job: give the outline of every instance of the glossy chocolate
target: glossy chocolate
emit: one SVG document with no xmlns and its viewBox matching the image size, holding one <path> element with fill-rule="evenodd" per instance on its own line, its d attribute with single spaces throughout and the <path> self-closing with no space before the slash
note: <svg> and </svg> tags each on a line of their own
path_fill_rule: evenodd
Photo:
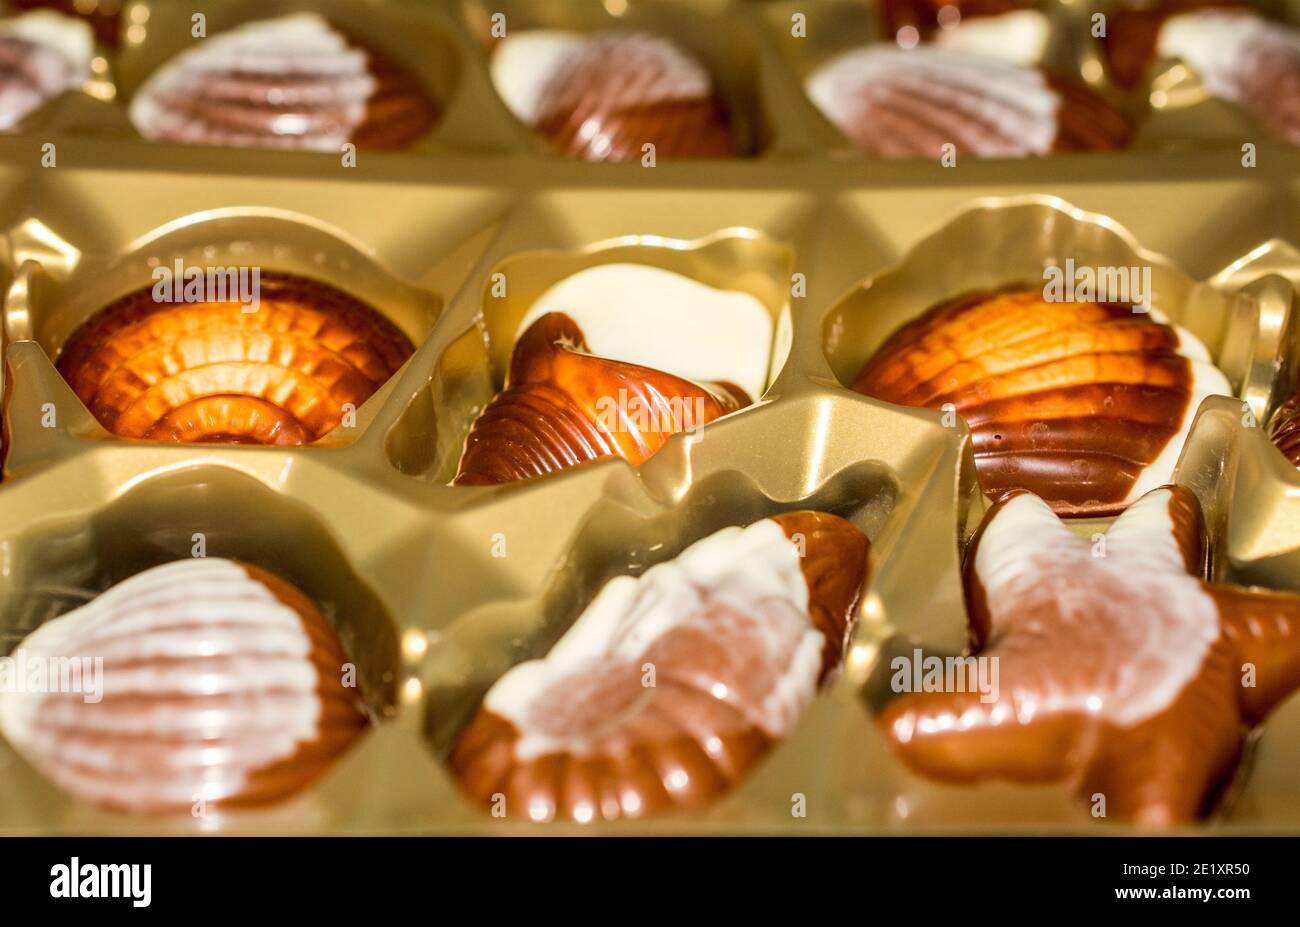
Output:
<svg viewBox="0 0 1300 927">
<path fill-rule="evenodd" d="M 560 818 L 583 822 L 630 818 L 707 804 L 736 785 L 775 743 L 788 734 L 819 687 L 840 663 L 866 575 L 868 540 L 841 518 L 817 512 L 798 512 L 715 533 L 638 578 L 620 577 L 607 584 L 546 658 L 517 665 L 494 686 L 452 750 L 450 765 L 468 796 L 506 815 L 539 822 Z"/>
<path fill-rule="evenodd" d="M 591 161 L 639 160 L 645 155 L 644 145 L 653 144 L 656 158 L 723 158 L 737 153 L 728 113 L 705 66 L 669 39 L 641 32 L 613 31 L 574 39 L 562 56 L 550 56 L 539 68 L 528 67 L 525 73 L 494 71 L 499 88 L 504 81 L 526 80 L 541 86 L 529 95 L 528 111 L 516 112 L 567 157 Z M 502 86 L 501 91 L 508 100 L 522 95 Z"/>
<path fill-rule="evenodd" d="M 262 803 L 290 795 L 314 779 L 364 730 L 369 720 L 358 690 L 343 685 L 348 659 L 335 633 L 313 602 L 291 585 L 255 567 L 215 558 L 173 562 L 134 576 L 84 606 L 42 625 L 15 649 L 29 667 L 39 660 L 101 661 L 97 699 L 82 691 L 7 690 L 0 694 L 0 731 L 35 768 L 81 800 L 134 812 L 192 812 L 206 804 Z"/>
<path fill-rule="evenodd" d="M 107 430 L 121 437 L 163 441 L 297 445 L 315 441 L 338 425 L 350 408 L 359 408 L 414 352 L 410 340 L 394 325 L 364 303 L 324 283 L 287 274 L 268 272 L 260 274 L 259 305 L 252 311 L 237 301 L 159 302 L 152 286 L 134 292 L 105 307 L 76 329 L 57 356 L 57 367 L 80 399 Z"/>
<path fill-rule="evenodd" d="M 532 478 L 606 457 L 620 457 L 636 465 L 647 460 L 672 434 L 694 429 L 750 403 L 748 396 L 731 384 L 699 384 L 656 370 L 589 354 L 581 328 L 564 313 L 548 313 L 534 322 L 515 345 L 504 388 L 475 420 L 467 437 L 455 482 L 459 485 L 497 484 Z"/>
<path fill-rule="evenodd" d="M 1205 543 L 1199 504 L 1190 490 L 1168 486 L 1147 494 L 1117 519 L 1101 541 L 1074 534 L 1032 493 L 1006 494 L 988 514 L 967 555 L 965 581 L 976 655 L 998 660 L 1000 685 L 988 700 L 978 691 L 909 692 L 890 701 L 877 720 L 904 760 L 916 770 L 939 779 L 963 782 L 1003 779 L 1024 783 L 1060 782 L 1069 785 L 1095 809 L 1103 796 L 1106 817 L 1159 827 L 1189 821 L 1206 812 L 1241 752 L 1245 730 L 1300 685 L 1300 595 L 1202 582 Z"/>
<path fill-rule="evenodd" d="M 864 366 L 852 384 L 857 392 L 902 405 L 952 409 L 969 424 L 982 488 L 993 497 L 1012 489 L 1028 489 L 1048 501 L 1060 513 L 1083 515 L 1116 511 L 1145 491 L 1168 480 L 1197 405 L 1209 393 L 1231 394 L 1226 379 L 1213 367 L 1203 346 L 1190 334 L 1122 302 L 1045 302 L 1043 288 L 1016 287 L 964 295 L 937 305 L 893 333 Z"/>
<path fill-rule="evenodd" d="M 980 54 L 925 45 L 910 50 L 880 42 L 843 53 L 811 74 L 805 87 L 812 101 L 858 148 L 871 155 L 889 158 L 941 158 L 953 144 L 956 156 L 1019 157 L 1069 151 L 1110 150 L 1126 146 L 1131 132 L 1127 121 L 1087 87 L 1033 67 Z"/>
<path fill-rule="evenodd" d="M 1291 463 L 1300 468 L 1300 393 L 1298 393 L 1276 410 L 1269 423 L 1269 435 L 1273 441 Z"/>
<path fill-rule="evenodd" d="M 12 131 L 48 102 L 65 93 L 79 90 L 90 77 L 94 46 L 90 27 L 79 21 L 50 11 L 38 11 L 0 20 L 0 131 Z"/>
<path fill-rule="evenodd" d="M 142 135 L 153 140 L 246 147 L 277 147 L 337 151 L 348 142 L 360 148 L 403 148 L 428 132 L 438 116 L 437 105 L 411 75 L 372 49 L 357 44 L 315 14 L 303 13 L 253 22 L 213 36 L 181 54 L 154 73 L 131 101 L 130 117 Z"/>
</svg>

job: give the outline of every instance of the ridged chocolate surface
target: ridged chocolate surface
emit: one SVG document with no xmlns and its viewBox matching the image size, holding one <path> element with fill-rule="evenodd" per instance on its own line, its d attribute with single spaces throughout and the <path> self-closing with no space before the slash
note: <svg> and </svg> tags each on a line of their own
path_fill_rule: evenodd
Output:
<svg viewBox="0 0 1300 927">
<path fill-rule="evenodd" d="M 957 156 L 1012 157 L 1049 154 L 1054 151 L 1109 150 L 1126 145 L 1131 131 L 1126 121 L 1090 89 L 1033 68 L 972 53 L 925 46 L 905 50 L 884 42 L 845 52 L 812 74 L 806 86 L 813 103 L 859 148 L 871 155 L 889 158 L 940 158 L 948 144 L 955 145 Z"/>
<path fill-rule="evenodd" d="M 432 128 L 438 114 L 436 104 L 412 76 L 371 49 L 356 44 L 314 14 L 299 14 L 254 22 L 211 37 L 160 68 L 132 99 L 131 118 L 146 138 L 187 143 L 257 147 L 283 147 L 335 151 L 348 141 L 362 148 L 403 148 Z"/>
<path fill-rule="evenodd" d="M 36 25 L 27 17 L 11 20 L 0 19 L 0 131 L 11 131 L 46 103 L 63 93 L 79 89 L 89 74 L 90 56 L 93 50 L 88 29 L 75 21 L 65 20 L 55 14 L 38 13 Z M 73 60 L 61 45 L 70 48 L 74 43 L 70 41 L 59 42 L 59 33 L 80 30 L 84 35 L 78 36 L 84 43 L 85 60 Z"/>
<path fill-rule="evenodd" d="M 357 408 L 398 369 L 414 349 L 402 331 L 364 303 L 326 284 L 291 275 L 267 272 L 260 275 L 260 304 L 249 313 L 240 302 L 157 302 L 151 286 L 127 295 L 94 315 L 74 332 L 58 354 L 57 367 L 77 395 L 107 430 L 121 437 L 183 442 L 220 442 L 295 445 L 315 441 L 340 423 L 348 403 Z"/>
<path fill-rule="evenodd" d="M 1103 543 L 1071 533 L 1040 500 L 1027 493 L 1008 494 L 989 513 L 967 557 L 966 589 L 978 657 L 998 662 L 999 685 L 987 700 L 979 691 L 905 691 L 888 704 L 877 720 L 904 760 L 920 773 L 950 781 L 1008 780 L 1025 783 L 1059 782 L 1072 788 L 1094 809 L 1103 797 L 1106 817 L 1152 826 L 1178 825 L 1206 813 L 1241 752 L 1244 726 L 1255 723 L 1300 684 L 1300 595 L 1209 584 L 1199 579 L 1204 543 L 1199 503 L 1189 490 L 1172 487 L 1153 491 L 1131 506 L 1109 529 Z M 1242 685 L 1247 663 L 1258 672 L 1255 686 Z"/>
<path fill-rule="evenodd" d="M 498 682 L 453 748 L 450 764 L 468 795 L 513 817 L 543 822 L 558 817 L 583 822 L 641 816 L 706 804 L 737 784 L 777 740 L 790 731 L 822 680 L 839 665 L 866 573 L 868 540 L 848 522 L 825 513 L 799 512 L 713 535 L 635 581 L 624 577 L 608 585 L 545 660 L 523 664 Z"/>
<path fill-rule="evenodd" d="M 454 483 L 461 485 L 485 485 L 528 479 L 613 455 L 635 464 L 646 461 L 673 433 L 696 428 L 750 403 L 740 388 L 727 384 L 702 385 L 657 370 L 590 355 L 579 327 L 563 313 L 549 313 L 532 324 L 515 345 L 504 389 L 485 408 L 470 429 Z"/>
<path fill-rule="evenodd" d="M 1273 441 L 1291 463 L 1300 468 L 1300 394 L 1298 394 L 1278 408 L 1270 421 L 1269 434 Z"/>
<path fill-rule="evenodd" d="M 1079 514 L 1112 510 L 1123 505 L 1138 479 L 1180 432 L 1194 398 L 1199 402 L 1195 365 L 1181 349 L 1179 332 L 1126 304 L 1110 302 L 1045 302 L 1042 287 L 973 292 L 938 305 L 896 331 L 862 368 L 852 385 L 858 392 L 898 404 L 939 409 L 950 404 L 971 428 L 977 469 L 985 492 L 995 496 L 1012 489 L 1025 488 L 1048 501 L 1059 512 Z"/>
<path fill-rule="evenodd" d="M 615 161 L 641 159 L 645 143 L 654 144 L 656 157 L 679 158 L 723 158 L 736 153 L 728 113 L 713 89 L 712 80 L 704 66 L 670 40 L 638 32 L 618 32 L 596 35 L 545 79 L 536 126 L 565 156 L 592 161 Z"/>
<path fill-rule="evenodd" d="M 309 599 L 295 588 L 264 571 L 225 560 L 203 559 L 168 564 L 134 576 L 76 611 L 48 622 L 18 646 L 28 661 L 61 657 L 102 661 L 100 698 L 89 702 L 82 691 L 0 693 L 0 724 L 6 737 L 42 773 L 79 799 L 128 811 L 198 813 L 204 804 L 262 803 L 290 795 L 318 776 L 363 730 L 369 721 L 359 694 L 342 683 L 347 658 L 332 628 Z"/>
</svg>

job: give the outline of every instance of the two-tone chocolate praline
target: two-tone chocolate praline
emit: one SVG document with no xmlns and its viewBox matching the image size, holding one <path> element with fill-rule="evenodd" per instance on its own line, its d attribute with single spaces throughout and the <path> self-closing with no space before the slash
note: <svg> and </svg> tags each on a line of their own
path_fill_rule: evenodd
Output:
<svg viewBox="0 0 1300 927">
<path fill-rule="evenodd" d="M 717 158 L 738 154 L 730 115 L 705 64 L 670 38 L 639 31 L 617 30 L 588 34 L 549 29 L 514 32 L 495 46 L 490 63 L 493 81 L 503 101 L 519 120 L 531 127 L 565 157 L 591 161 L 641 160 L 651 145 L 656 158 Z"/>
<path fill-rule="evenodd" d="M 129 113 L 133 123 L 145 139 L 226 146 L 293 148 L 337 152 L 348 142 L 360 148 L 402 148 L 426 134 L 439 116 L 437 104 L 415 78 L 375 50 L 346 35 L 315 13 L 297 13 L 273 19 L 257 20 L 207 38 L 159 68 L 132 97 Z"/>
<path fill-rule="evenodd" d="M 46 103 L 64 93 L 80 89 L 91 75 L 91 63 L 94 56 L 94 42 L 91 30 L 86 24 L 54 12 L 37 11 L 0 20 L 0 131 L 13 130 Z"/>
<path fill-rule="evenodd" d="M 1044 501 L 1025 491 L 1004 495 L 987 515 L 966 556 L 965 589 L 974 643 L 972 660 L 997 661 L 998 684 L 990 690 L 904 692 L 886 703 L 878 722 L 908 766 L 930 777 L 964 783 L 1001 779 L 1021 783 L 1062 783 L 1109 817 L 1155 827 L 1189 822 L 1207 812 L 1241 754 L 1247 730 L 1300 686 L 1300 594 L 1203 582 L 1206 543 L 1199 503 L 1190 489 L 1167 487 L 1152 491 L 1130 506 L 1100 539 L 1072 533 Z"/>
<path fill-rule="evenodd" d="M 544 658 L 519 664 L 495 683 L 451 750 L 451 768 L 468 796 L 499 814 L 533 822 L 566 819 L 583 822 L 637 817 L 708 804 L 739 783 L 774 745 L 789 735 L 817 691 L 840 664 L 866 576 L 868 541 L 845 520 L 820 512 L 796 512 L 716 532 L 636 578 L 622 576 L 609 582 Z"/>
<path fill-rule="evenodd" d="M 314 602 L 290 584 L 258 568 L 221 558 L 176 561 L 135 575 L 82 606 L 38 627 L 13 652 L 28 667 L 56 667 L 57 679 L 78 679 L 80 686 L 27 685 L 0 690 L 0 733 L 40 772 L 78 799 L 127 811 L 198 813 L 209 804 L 262 803 L 290 795 L 316 778 L 368 725 L 367 708 L 350 680 L 348 659 L 335 633 Z"/>
</svg>

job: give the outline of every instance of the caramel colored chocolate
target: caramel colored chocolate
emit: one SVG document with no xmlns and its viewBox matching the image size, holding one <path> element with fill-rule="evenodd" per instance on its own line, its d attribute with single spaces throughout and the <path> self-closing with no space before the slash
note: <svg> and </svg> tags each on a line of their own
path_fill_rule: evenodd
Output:
<svg viewBox="0 0 1300 927">
<path fill-rule="evenodd" d="M 907 692 L 890 701 L 877 718 L 907 764 L 928 776 L 958 782 L 1004 779 L 1022 783 L 1063 782 L 1108 817 L 1156 827 L 1186 822 L 1206 813 L 1241 752 L 1245 731 L 1300 685 L 1300 595 L 1202 582 L 1205 543 L 1199 504 L 1189 489 L 1166 487 L 1149 493 L 1124 512 L 1100 541 L 1073 534 L 1037 497 L 1020 491 L 1004 496 L 988 514 L 967 555 L 965 582 L 976 656 L 998 662 L 998 690 Z"/>
<path fill-rule="evenodd" d="M 95 314 L 74 332 L 57 356 L 58 369 L 84 404 L 107 430 L 120 437 L 164 441 L 299 445 L 317 440 L 339 424 L 349 407 L 359 408 L 414 352 L 409 339 L 389 321 L 362 302 L 326 284 L 287 274 L 268 272 L 260 275 L 259 304 L 251 312 L 233 296 L 225 301 L 159 302 L 152 286 L 133 292 Z"/>
<path fill-rule="evenodd" d="M 248 147 L 282 147 L 337 151 L 347 142 L 362 148 L 403 148 L 428 132 L 438 117 L 438 107 L 415 78 L 374 50 L 343 35 L 315 14 L 299 14 L 253 22 L 205 40 L 157 70 L 131 102 L 131 118 L 142 135 L 153 140 Z"/>
<path fill-rule="evenodd" d="M 645 461 L 675 433 L 696 428 L 751 402 L 739 388 L 729 384 L 701 385 L 657 370 L 590 355 L 578 324 L 562 313 L 548 313 L 533 323 L 516 344 L 503 391 L 492 400 L 471 426 L 454 483 L 461 485 L 497 484 L 532 478 L 602 458 L 618 456 L 636 465 Z"/>
<path fill-rule="evenodd" d="M 132 812 L 189 812 L 205 804 L 256 804 L 283 798 L 314 780 L 368 725 L 368 715 L 357 691 L 342 685 L 348 659 L 335 633 L 313 602 L 293 586 L 258 568 L 213 558 L 175 562 L 138 574 L 76 610 L 43 624 L 14 651 L 31 666 L 38 659 L 68 658 L 79 665 L 100 660 L 99 691 L 8 691 L 0 694 L 0 730 L 26 759 L 56 784 L 82 800 Z"/>
<path fill-rule="evenodd" d="M 642 159 L 646 143 L 653 144 L 656 158 L 719 158 L 736 154 L 728 112 L 718 97 L 703 66 L 666 39 L 638 32 L 611 32 L 595 36 L 576 51 L 550 76 L 540 97 L 536 129 L 567 157 L 592 161 L 616 161 Z"/>
<path fill-rule="evenodd" d="M 1123 303 L 1044 301 L 1043 288 L 1015 287 L 967 294 L 935 306 L 891 335 L 857 375 L 852 388 L 864 394 L 903 405 L 955 410 L 970 426 L 981 485 L 992 497 L 1017 488 L 1033 491 L 1063 514 L 1097 514 L 1116 511 L 1141 492 L 1168 479 L 1193 409 L 1208 392 L 1230 392 L 1225 378 L 1202 359 L 1205 351 L 1193 337 Z"/>
<path fill-rule="evenodd" d="M 1300 468 L 1300 392 L 1277 409 L 1269 422 L 1269 436 L 1291 463 Z"/>
<path fill-rule="evenodd" d="M 776 742 L 788 734 L 823 681 L 839 666 L 866 576 L 868 541 L 851 523 L 820 512 L 797 512 L 716 533 L 636 579 L 622 576 L 607 585 L 545 659 L 520 664 L 499 680 L 453 747 L 449 763 L 468 796 L 509 816 L 538 822 L 561 818 L 583 822 L 637 817 L 707 804 L 735 786 Z"/>
</svg>

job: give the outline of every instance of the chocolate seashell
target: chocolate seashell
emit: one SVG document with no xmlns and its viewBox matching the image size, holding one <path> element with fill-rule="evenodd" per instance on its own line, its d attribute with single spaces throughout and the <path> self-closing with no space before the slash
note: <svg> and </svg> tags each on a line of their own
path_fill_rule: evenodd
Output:
<svg viewBox="0 0 1300 927">
<path fill-rule="evenodd" d="M 375 51 L 351 41 L 314 13 L 300 13 L 274 19 L 255 21 L 212 37 L 181 54 L 155 72 L 133 97 L 129 116 L 142 135 L 151 140 L 246 147 L 283 147 L 337 152 L 347 142 L 362 148 L 404 148 L 431 129 L 438 115 L 437 106 L 414 78 Z"/>
<path fill-rule="evenodd" d="M 215 558 L 173 562 L 138 574 L 77 609 L 42 625 L 22 642 L 12 656 L 27 666 L 73 664 L 81 671 L 66 678 L 82 680 L 81 691 L 33 691 L 30 685 L 0 691 L 0 729 L 8 741 L 38 770 L 79 799 L 132 812 L 190 811 L 202 804 L 263 803 L 289 795 L 316 778 L 363 730 L 369 721 L 359 694 L 342 683 L 347 658 L 333 629 L 310 600 L 294 587 L 259 568 Z M 98 693 L 84 680 L 98 676 Z"/>
<path fill-rule="evenodd" d="M 493 75 L 499 91 L 521 120 L 532 126 L 567 157 L 591 161 L 623 161 L 643 158 L 645 144 L 654 144 L 656 157 L 679 158 L 714 158 L 736 154 L 728 112 L 715 91 L 711 76 L 701 62 L 670 40 L 643 32 L 613 31 L 588 37 L 539 30 L 505 39 L 494 55 Z"/>
<path fill-rule="evenodd" d="M 940 158 L 949 144 L 955 145 L 957 156 L 1019 157 L 1067 151 L 1110 150 L 1126 146 L 1131 130 L 1126 120 L 1086 86 L 1023 65 L 983 55 L 925 45 L 910 50 L 882 43 L 851 50 L 829 61 L 810 76 L 805 87 L 811 100 L 858 148 L 871 155 L 888 158 Z"/>
<path fill-rule="evenodd" d="M 903 691 L 880 712 L 878 723 L 909 767 L 929 776 L 958 783 L 1002 779 L 1020 783 L 1063 783 L 1094 805 L 1104 796 L 1106 817 L 1165 827 L 1205 814 L 1242 751 L 1245 727 L 1256 723 L 1300 685 L 1300 595 L 1204 582 L 1199 578 L 1206 555 L 1201 512 L 1195 494 L 1181 487 L 1165 487 L 1144 495 L 1114 522 L 1101 541 L 1075 534 L 1038 498 L 1022 491 L 1006 495 L 990 510 L 966 557 L 965 585 L 976 658 L 997 661 L 998 684 L 985 693 L 960 683 L 943 691 Z M 1255 672 L 1254 684 L 1243 683 L 1247 665 Z"/>
<path fill-rule="evenodd" d="M 1112 79 L 1123 88 L 1134 88 L 1139 84 L 1159 57 L 1158 47 L 1161 29 L 1169 19 L 1188 13 L 1207 12 L 1253 15 L 1255 12 L 1251 3 L 1232 0 L 1164 0 L 1156 4 L 1138 7 L 1126 6 L 1111 12 L 1109 25 L 1102 42 Z"/>
<path fill-rule="evenodd" d="M 119 31 L 123 0 L 50 0 L 10 0 L 9 5 L 18 10 L 51 10 L 69 16 L 74 16 L 85 22 L 93 31 L 95 40 L 107 46 L 117 46 L 119 42 Z"/>
<path fill-rule="evenodd" d="M 1269 424 L 1269 434 L 1274 443 L 1294 466 L 1300 467 L 1300 392 L 1279 407 L 1272 417 Z"/>
<path fill-rule="evenodd" d="M 561 818 L 584 822 L 636 817 L 707 804 L 740 782 L 774 744 L 788 735 L 822 682 L 839 666 L 866 575 L 868 540 L 848 521 L 820 512 L 797 512 L 717 532 L 636 578 L 618 577 L 607 584 L 545 658 L 517 665 L 496 683 L 452 749 L 450 764 L 464 791 L 476 801 L 535 822 Z"/>
<path fill-rule="evenodd" d="M 581 328 L 563 313 L 552 312 L 534 322 L 515 345 L 504 389 L 485 408 L 470 428 L 454 483 L 461 485 L 486 485 L 528 479 L 606 457 L 620 457 L 634 464 L 642 463 L 658 450 L 671 435 L 698 427 L 750 403 L 743 391 L 730 384 L 699 384 L 656 370 L 589 354 Z"/>
<path fill-rule="evenodd" d="M 1209 361 L 1208 352 L 1193 335 L 1127 303 L 1045 301 L 1042 287 L 1015 287 L 970 293 L 937 305 L 893 333 L 864 366 L 852 384 L 857 392 L 901 405 L 951 409 L 964 418 L 972 432 L 975 460 L 984 492 L 995 497 L 1011 489 L 1027 489 L 1042 497 L 1059 513 L 1084 516 L 1111 513 L 1169 479 L 1198 405 L 1207 394 L 1232 394 L 1225 377 Z"/>
<path fill-rule="evenodd" d="M 154 286 L 135 291 L 102 309 L 74 331 L 57 356 L 58 369 L 84 404 L 108 431 L 121 437 L 165 441 L 297 445 L 315 441 L 339 424 L 350 405 L 359 408 L 414 352 L 409 339 L 389 321 L 362 302 L 326 284 L 287 274 L 260 273 L 257 306 L 250 312 L 231 291 L 230 299 L 193 302 L 158 302 Z"/>
<path fill-rule="evenodd" d="M 46 103 L 64 93 L 80 89 L 89 78 L 94 49 L 93 35 L 86 24 L 54 12 L 38 11 L 7 19 L 0 19 L 0 131 L 11 131 Z"/>
</svg>

